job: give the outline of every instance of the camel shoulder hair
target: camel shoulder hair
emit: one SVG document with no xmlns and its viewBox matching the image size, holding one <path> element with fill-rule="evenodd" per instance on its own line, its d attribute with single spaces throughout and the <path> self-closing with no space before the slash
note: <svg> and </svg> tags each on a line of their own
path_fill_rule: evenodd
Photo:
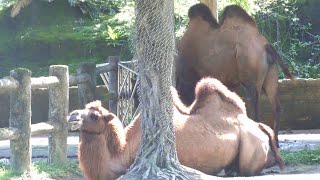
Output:
<svg viewBox="0 0 320 180">
<path fill-rule="evenodd" d="M 241 98 L 236 94 L 232 92 L 218 80 L 214 78 L 202 78 L 197 84 L 195 90 L 195 100 L 191 106 L 190 107 L 190 114 L 194 113 L 195 112 L 201 107 L 200 103 L 206 100 L 210 95 L 214 94 L 218 94 L 222 100 L 227 102 L 231 104 L 242 113 L 246 115 L 246 111 L 245 104 Z"/>
<path fill-rule="evenodd" d="M 228 5 L 224 10 L 220 18 L 220 24 L 223 24 L 225 20 L 227 20 L 229 18 L 236 18 L 240 19 L 249 24 L 255 27 L 257 27 L 256 23 L 253 17 L 249 15 L 246 11 L 239 6 L 237 5 Z"/>
</svg>

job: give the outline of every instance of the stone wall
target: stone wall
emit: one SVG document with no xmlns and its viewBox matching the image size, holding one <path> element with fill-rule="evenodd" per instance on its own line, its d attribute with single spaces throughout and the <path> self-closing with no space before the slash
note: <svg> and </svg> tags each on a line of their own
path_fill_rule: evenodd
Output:
<svg viewBox="0 0 320 180">
<path fill-rule="evenodd" d="M 298 79 L 293 81 L 287 80 L 281 80 L 279 84 L 280 93 L 281 113 L 280 127 L 282 130 L 299 129 L 320 129 L 320 79 Z M 262 101 L 262 106 L 263 118 L 266 123 L 270 125 L 272 117 L 271 109 L 270 105 L 265 96 L 263 96 Z"/>
<path fill-rule="evenodd" d="M 298 79 L 294 81 L 286 80 L 281 80 L 279 84 L 281 108 L 282 109 L 280 127 L 282 130 L 299 129 L 320 129 L 320 79 Z M 46 89 L 39 89 L 32 92 L 32 123 L 36 123 L 48 120 L 48 93 Z M 0 127 L 8 127 L 9 113 L 9 95 L 0 94 Z M 271 125 L 272 123 L 272 114 L 270 105 L 265 96 L 263 95 L 261 105 L 263 115 L 263 119 L 266 124 Z M 69 91 L 70 98 L 69 111 L 79 108 L 77 89 L 76 87 L 71 87 Z M 107 95 L 107 89 L 103 86 L 99 86 L 97 89 L 97 99 L 103 100 Z M 102 101 L 106 108 L 107 102 Z"/>
</svg>

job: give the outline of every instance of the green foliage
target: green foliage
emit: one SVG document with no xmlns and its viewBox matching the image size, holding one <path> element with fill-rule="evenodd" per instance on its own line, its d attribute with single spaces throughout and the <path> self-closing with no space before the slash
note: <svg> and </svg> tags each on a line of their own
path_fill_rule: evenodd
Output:
<svg viewBox="0 0 320 180">
<path fill-rule="evenodd" d="M 4 28 L 0 28 L 0 34 L 2 34 L 0 41 L 0 53 L 2 56 L 1 64 L 9 64 L 12 62 L 11 66 L 4 66 L 0 67 L 0 75 L 13 67 L 22 65 L 32 68 L 41 67 L 42 69 L 34 71 L 36 75 L 47 71 L 47 66 L 51 64 L 63 63 L 72 65 L 72 71 L 80 61 L 103 62 L 103 57 L 106 57 L 110 50 L 111 54 L 119 53 L 121 59 L 130 60 L 133 54 L 133 43 L 134 21 L 135 17 L 134 10 L 134 0 L 68 0 L 64 5 L 59 1 L 54 1 L 52 4 L 61 3 L 61 7 L 58 11 L 57 16 L 52 16 L 55 12 L 42 1 L 36 2 L 44 5 L 39 6 L 43 11 L 48 12 L 49 16 L 45 16 L 37 15 L 38 21 L 42 23 L 36 24 L 19 26 L 15 39 L 10 39 L 13 33 Z M 283 1 L 273 0 L 269 1 L 257 0 L 218 0 L 218 10 L 221 12 L 224 7 L 231 4 L 237 4 L 244 8 L 249 14 L 253 14 L 260 30 L 266 37 L 277 49 L 295 76 L 306 78 L 319 78 L 320 35 L 311 34 L 312 29 L 314 25 L 302 20 L 299 14 L 300 10 L 304 3 L 310 1 L 298 0 L 287 0 Z M 187 13 L 190 6 L 198 2 L 197 0 L 188 1 L 180 0 L 175 0 L 175 27 L 176 37 L 180 38 L 183 34 L 187 25 L 188 21 Z M 81 17 L 74 21 L 70 21 L 72 13 L 67 13 L 63 10 L 68 3 L 75 7 L 79 7 L 82 13 L 87 14 L 89 18 Z M 36 50 L 45 46 L 51 47 L 58 53 L 52 57 L 48 57 L 41 54 L 37 54 Z M 4 0 L 0 2 L 0 9 L 4 9 L 17 0 Z M 18 19 L 24 16 L 28 16 L 32 10 L 25 7 L 19 15 Z M 15 57 L 7 57 L 3 55 L 7 53 L 12 55 L 13 53 Z M 0 18 L 4 16 L 4 11 L 1 11 Z M 46 58 L 47 64 L 40 60 Z M 18 62 L 12 58 L 24 60 Z M 41 22 L 49 22 L 53 25 L 46 24 Z M 13 51 L 22 52 L 22 54 L 17 54 Z M 25 51 L 21 51 L 22 47 L 26 47 Z M 283 73 L 279 72 L 282 78 Z M 116 52 L 113 48 L 118 49 Z M 59 54 L 63 54 L 62 58 Z"/>
<path fill-rule="evenodd" d="M 13 0 L 1 0 L 0 3 L 0 11 L 5 9 L 11 6 L 14 2 Z"/>
<path fill-rule="evenodd" d="M 267 1 L 257 0 L 256 2 L 260 9 L 255 15 L 256 21 L 260 30 L 275 47 L 277 48 L 281 55 L 295 75 L 302 78 L 320 78 L 319 66 L 320 44 L 320 36 L 311 33 L 312 28 L 312 24 L 302 21 L 299 15 L 299 11 L 302 1 L 296 0 L 276 1 L 278 0 Z"/>
<path fill-rule="evenodd" d="M 17 67 L 24 67 L 29 69 L 33 72 L 33 76 L 47 75 L 49 66 L 53 64 L 65 64 L 71 66 L 70 72 L 74 72 L 78 64 L 82 62 L 91 62 L 100 63 L 105 62 L 106 57 L 112 55 L 119 55 L 123 59 L 131 59 L 128 46 L 129 32 L 129 26 L 133 28 L 133 23 L 132 19 L 126 19 L 128 13 L 134 14 L 134 7 L 128 2 L 125 7 L 123 1 L 87 1 L 83 0 L 75 1 L 69 0 L 69 2 L 60 0 L 50 3 L 43 1 L 33 1 L 34 4 L 25 7 L 14 19 L 10 17 L 10 8 L 0 12 L 0 77 L 9 76 L 9 71 Z M 89 6 L 85 4 L 96 5 L 99 10 L 99 16 L 94 16 L 82 8 Z M 83 11 L 87 16 L 82 15 L 78 7 Z M 7 26 L 8 22 L 12 22 L 13 27 Z M 76 7 L 76 8 L 69 7 L 69 3 Z"/>
<path fill-rule="evenodd" d="M 187 26 L 189 20 L 188 17 L 188 11 L 190 7 L 191 6 L 196 3 L 196 1 L 190 2 L 192 1 L 179 0 L 174 1 L 175 4 L 174 5 L 175 26 L 175 30 L 176 36 L 179 40 L 183 35 Z"/>
<path fill-rule="evenodd" d="M 113 15 L 119 12 L 120 6 L 121 8 L 124 4 L 125 6 L 125 2 L 121 0 L 68 0 L 71 5 L 73 6 L 77 6 L 81 9 L 83 13 L 89 14 L 92 19 L 94 20 L 98 18 L 99 18 L 100 15 L 105 14 Z"/>
<path fill-rule="evenodd" d="M 124 49 L 127 49 L 129 45 L 131 35 L 133 30 L 134 20 L 134 5 L 133 1 L 127 1 L 127 3 L 123 3 L 122 1 L 116 1 L 111 5 L 105 4 L 108 8 L 118 9 L 112 13 L 105 13 L 101 10 L 98 16 L 91 16 L 93 19 L 93 23 L 85 25 L 80 25 L 73 29 L 78 32 L 87 37 L 93 39 L 103 39 L 105 42 L 105 47 L 110 46 L 116 47 L 120 47 L 125 50 L 125 53 L 129 53 Z M 111 3 L 108 0 L 107 2 Z"/>
<path fill-rule="evenodd" d="M 319 164 L 320 162 L 320 149 L 317 149 L 313 150 L 304 150 L 291 152 L 289 151 L 281 151 L 281 154 L 286 164 L 307 164 L 305 165 Z"/>
</svg>

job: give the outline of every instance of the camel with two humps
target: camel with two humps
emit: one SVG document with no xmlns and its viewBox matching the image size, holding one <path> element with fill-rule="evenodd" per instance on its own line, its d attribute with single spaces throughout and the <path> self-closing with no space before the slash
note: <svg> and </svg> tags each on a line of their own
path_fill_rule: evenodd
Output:
<svg viewBox="0 0 320 180">
<path fill-rule="evenodd" d="M 184 104 L 191 104 L 194 100 L 195 95 L 194 90 L 197 82 L 204 77 L 212 77 L 219 80 L 232 91 L 237 91 L 239 87 L 243 87 L 248 102 L 249 110 L 249 118 L 261 123 L 260 98 L 261 93 L 265 93 L 272 107 L 273 127 L 277 139 L 279 127 L 280 113 L 281 111 L 280 106 L 278 84 L 278 64 L 286 76 L 293 80 L 294 78 L 275 49 L 259 31 L 255 21 L 247 12 L 237 5 L 231 5 L 226 7 L 221 16 L 220 23 L 212 16 L 210 9 L 204 4 L 201 3 L 191 6 L 188 13 L 189 19 L 189 23 L 185 33 L 177 45 L 176 71 L 176 87 Z"/>
<path fill-rule="evenodd" d="M 235 172 L 239 175 L 244 176 L 258 175 L 265 168 L 278 164 L 281 169 L 285 166 L 275 142 L 275 138 L 273 130 L 269 127 L 261 123 L 257 123 L 247 117 L 244 102 L 234 93 L 228 90 L 220 81 L 211 78 L 207 78 L 200 81 L 196 87 L 196 98 L 192 105 L 187 107 L 182 103 L 175 89 L 172 86 L 171 90 L 173 97 L 173 121 L 176 138 L 176 147 L 178 158 L 181 164 L 195 169 L 210 175 L 216 175 L 222 170 Z M 80 140 L 78 156 L 81 169 L 88 180 L 112 180 L 117 178 L 126 173 L 126 171 L 134 161 L 141 141 L 141 119 L 138 115 L 128 126 L 124 127 L 116 115 L 110 113 L 107 109 L 103 108 L 100 101 L 95 101 L 86 105 L 85 109 L 77 110 L 70 113 L 69 122 L 72 123 L 74 128 L 79 128 L 80 132 Z M 268 153 L 270 149 L 274 153 Z"/>
</svg>

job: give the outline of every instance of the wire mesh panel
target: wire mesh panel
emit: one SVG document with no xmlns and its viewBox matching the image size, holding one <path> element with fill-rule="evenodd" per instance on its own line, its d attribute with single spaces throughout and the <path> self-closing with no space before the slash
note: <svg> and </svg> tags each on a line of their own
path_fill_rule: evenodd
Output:
<svg viewBox="0 0 320 180">
<path fill-rule="evenodd" d="M 128 62 L 123 62 L 119 63 L 118 70 L 118 102 L 117 115 L 123 122 L 126 125 L 137 115 L 138 111 L 139 102 L 137 93 L 138 79 L 138 75 L 136 71 L 134 71 L 134 61 L 130 61 Z"/>
<path fill-rule="evenodd" d="M 138 74 L 135 70 L 135 65 L 136 61 L 127 61 L 125 62 L 119 62 L 118 67 L 118 81 L 117 104 L 117 116 L 122 120 L 124 125 L 126 125 L 138 114 L 139 104 L 140 104 L 138 98 L 137 92 L 138 84 Z M 109 72 L 103 72 L 99 74 L 103 81 L 106 86 L 108 91 L 110 91 L 109 86 L 110 88 L 110 85 Z"/>
<path fill-rule="evenodd" d="M 106 72 L 102 73 L 101 72 L 100 76 L 102 79 L 108 90 L 109 90 L 109 74 Z"/>
</svg>

